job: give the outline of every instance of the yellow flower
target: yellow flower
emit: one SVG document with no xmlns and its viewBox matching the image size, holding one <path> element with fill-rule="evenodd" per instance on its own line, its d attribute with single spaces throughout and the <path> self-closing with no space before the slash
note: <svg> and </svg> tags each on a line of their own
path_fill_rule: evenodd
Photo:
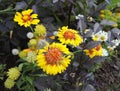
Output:
<svg viewBox="0 0 120 91">
<path fill-rule="evenodd" d="M 91 58 L 95 57 L 96 56 L 102 56 L 102 52 L 103 54 L 102 49 L 102 48 L 100 44 L 99 45 L 93 48 L 88 50 L 89 49 L 85 49 L 84 51 L 86 54 L 87 55 Z"/>
<path fill-rule="evenodd" d="M 87 50 L 87 49 L 83 51 L 87 54 L 85 55 L 87 55 L 91 58 L 93 58 L 96 54 L 96 52 L 94 48 L 93 49 Z"/>
<path fill-rule="evenodd" d="M 100 13 L 103 14 L 106 12 L 104 10 L 100 10 Z"/>
<path fill-rule="evenodd" d="M 99 43 L 99 45 L 95 47 L 96 52 L 96 56 L 102 56 L 103 51 L 102 53 L 103 49 L 102 47 Z"/>
<path fill-rule="evenodd" d="M 92 34 L 92 38 L 94 41 L 98 41 L 99 39 L 99 35 L 97 34 L 93 35 Z"/>
<path fill-rule="evenodd" d="M 16 67 L 12 68 L 10 68 L 7 73 L 8 78 L 12 79 L 13 80 L 19 79 L 18 78 L 20 75 L 21 74 L 19 69 Z"/>
<path fill-rule="evenodd" d="M 14 87 L 15 83 L 15 81 L 9 78 L 6 78 L 8 79 L 4 82 L 4 86 L 9 89 L 12 89 L 10 88 Z"/>
<path fill-rule="evenodd" d="M 44 25 L 40 24 L 36 25 L 35 29 L 33 30 L 35 30 L 34 34 L 36 35 L 34 36 L 40 37 L 45 35 L 46 33 L 46 29 Z"/>
<path fill-rule="evenodd" d="M 114 25 L 111 26 L 115 28 L 119 26 L 118 25 L 116 22 Z"/>
<path fill-rule="evenodd" d="M 21 26 L 29 27 L 31 24 L 36 25 L 41 21 L 38 19 L 37 20 L 38 16 L 37 14 L 30 14 L 34 11 L 31 9 L 29 9 L 27 10 L 22 11 L 22 13 L 18 12 L 16 12 L 14 19 L 15 22 L 19 22 L 17 23 Z"/>
<path fill-rule="evenodd" d="M 59 73 L 61 73 L 66 70 L 66 69 L 70 63 L 70 59 L 71 55 L 70 55 L 71 53 L 67 47 L 65 47 L 67 46 L 59 43 L 54 43 L 50 45 L 44 47 L 44 49 L 40 49 L 37 56 L 37 61 L 38 67 L 39 65 L 41 69 L 42 68 L 45 73 L 46 71 L 46 73 L 51 75 L 55 75 Z"/>
<path fill-rule="evenodd" d="M 64 26 L 60 29 L 59 30 L 57 35 L 60 42 L 64 44 L 69 44 L 75 46 L 75 47 L 80 45 L 83 41 L 82 37 L 79 35 L 78 36 L 78 32 L 76 30 L 70 29 L 69 30 L 68 26 Z"/>
<path fill-rule="evenodd" d="M 105 18 L 105 15 L 104 14 L 100 14 L 100 18 L 103 19 Z"/>
<path fill-rule="evenodd" d="M 119 20 L 120 16 L 120 13 L 115 13 L 115 15 Z"/>
</svg>

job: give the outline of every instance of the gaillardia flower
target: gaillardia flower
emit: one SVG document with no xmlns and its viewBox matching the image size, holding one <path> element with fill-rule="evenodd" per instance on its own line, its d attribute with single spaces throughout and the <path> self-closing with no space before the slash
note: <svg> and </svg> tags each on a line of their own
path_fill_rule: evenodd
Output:
<svg viewBox="0 0 120 91">
<path fill-rule="evenodd" d="M 39 18 L 37 16 L 39 15 L 35 14 L 30 14 L 34 11 L 31 9 L 29 9 L 27 10 L 22 11 L 22 13 L 18 12 L 16 12 L 14 19 L 15 22 L 19 22 L 17 23 L 21 26 L 29 27 L 31 24 L 36 25 L 40 22 L 40 20 L 36 18 Z"/>
<path fill-rule="evenodd" d="M 91 49 L 85 49 L 84 51 L 86 54 L 87 55 L 91 58 L 95 57 L 96 56 L 102 56 L 103 52 L 103 49 L 101 45 L 99 43 L 99 45 Z"/>
<path fill-rule="evenodd" d="M 71 55 L 70 56 L 71 52 L 69 50 L 66 46 L 67 45 L 64 45 L 60 43 L 53 43 L 50 45 L 46 46 L 42 49 L 40 49 L 37 56 L 37 62 L 39 67 L 40 65 L 40 69 L 41 67 L 45 73 L 46 71 L 46 73 L 51 75 L 55 75 L 59 73 L 61 73 L 66 70 L 66 69 L 70 63 L 70 59 Z"/>
<path fill-rule="evenodd" d="M 60 42 L 64 44 L 69 44 L 75 46 L 75 47 L 80 45 L 83 41 L 82 37 L 80 36 L 76 30 L 70 29 L 69 30 L 68 26 L 64 26 L 60 29 L 59 30 L 57 35 Z"/>
<path fill-rule="evenodd" d="M 10 68 L 7 73 L 8 78 L 12 79 L 13 80 L 19 79 L 18 78 L 20 75 L 21 74 L 19 69 L 16 67 L 12 68 Z"/>
</svg>

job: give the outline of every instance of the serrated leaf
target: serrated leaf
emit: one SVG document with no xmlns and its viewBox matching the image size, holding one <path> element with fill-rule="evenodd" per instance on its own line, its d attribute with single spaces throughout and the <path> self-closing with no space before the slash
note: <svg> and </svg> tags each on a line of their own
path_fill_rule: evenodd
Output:
<svg viewBox="0 0 120 91">
<path fill-rule="evenodd" d="M 85 49 L 90 49 L 95 47 L 99 45 L 101 43 L 97 41 L 90 41 L 92 42 L 88 42 L 88 43 L 85 47 Z"/>
</svg>

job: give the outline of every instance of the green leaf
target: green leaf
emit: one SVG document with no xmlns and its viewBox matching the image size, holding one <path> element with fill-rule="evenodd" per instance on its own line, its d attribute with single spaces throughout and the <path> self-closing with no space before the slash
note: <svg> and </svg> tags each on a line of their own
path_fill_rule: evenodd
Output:
<svg viewBox="0 0 120 91">
<path fill-rule="evenodd" d="M 26 76 L 25 80 L 26 78 L 26 82 L 27 81 L 32 85 L 33 85 L 33 81 L 34 79 L 32 77 Z"/>
</svg>

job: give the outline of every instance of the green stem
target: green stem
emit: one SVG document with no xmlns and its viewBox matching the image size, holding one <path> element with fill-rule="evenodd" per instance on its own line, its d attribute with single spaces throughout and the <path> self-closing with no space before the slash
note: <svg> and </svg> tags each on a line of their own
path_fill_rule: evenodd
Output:
<svg viewBox="0 0 120 91">
<path fill-rule="evenodd" d="M 78 51 L 73 52 L 73 54 L 78 53 L 76 52 L 80 52 L 80 50 L 76 50 Z"/>
<path fill-rule="evenodd" d="M 34 32 L 33 28 L 32 27 L 31 25 L 30 27 L 31 31 Z"/>
<path fill-rule="evenodd" d="M 16 9 L 12 9 L 12 7 L 8 7 L 7 9 L 1 10 L 0 11 L 1 15 L 3 13 L 12 12 Z"/>
</svg>

